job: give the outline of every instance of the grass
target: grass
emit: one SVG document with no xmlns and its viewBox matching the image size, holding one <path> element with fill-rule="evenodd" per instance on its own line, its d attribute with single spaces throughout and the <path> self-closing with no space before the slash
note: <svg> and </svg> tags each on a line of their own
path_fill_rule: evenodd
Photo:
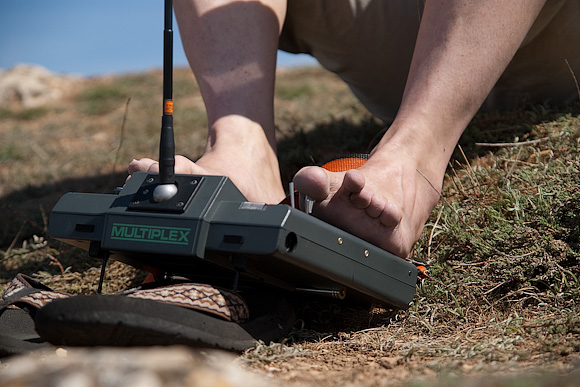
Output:
<svg viewBox="0 0 580 387">
<path fill-rule="evenodd" d="M 286 342 L 265 344 L 263 341 L 258 341 L 255 346 L 246 350 L 242 355 L 240 359 L 245 362 L 252 363 L 256 362 L 263 363 L 270 363 L 276 361 L 283 361 L 287 359 L 299 356 L 303 356 L 307 355 L 300 345 L 295 345 L 289 346 L 284 343 Z"/>
<path fill-rule="evenodd" d="M 300 369 L 306 373 L 308 383 L 330 385 L 329 375 L 339 375 L 347 382 L 370 385 L 386 378 L 430 372 L 457 383 L 455 375 L 488 373 L 516 367 L 521 370 L 546 367 L 560 376 L 580 353 L 580 166 L 579 145 L 580 121 L 578 105 L 559 107 L 543 104 L 500 113 L 478 114 L 466 131 L 449 165 L 439 206 L 433 212 L 414 251 L 414 258 L 429 263 L 428 275 L 418 283 L 416 296 L 408 311 L 392 310 L 380 305 L 369 309 L 338 304 L 309 304 L 299 310 L 300 320 L 286 342 L 268 345 L 260 343 L 240 357 L 247 367 L 262 372 L 266 366 L 277 370 L 279 380 L 291 380 Z M 101 79 L 89 79 L 66 104 L 67 108 L 49 106 L 36 113 L 2 110 L 0 156 L 0 292 L 17 272 L 29 274 L 51 287 L 74 293 L 93 293 L 97 283 L 99 262 L 87 257 L 84 252 L 51 239 L 46 233 L 49 208 L 66 191 L 110 192 L 125 180 L 124 168 L 133 157 L 157 155 L 161 80 L 160 71 Z M 315 68 L 280 72 L 276 92 L 276 118 L 282 174 L 286 183 L 301 166 L 324 162 L 345 153 L 368 153 L 382 132 L 383 124 L 368 114 L 336 77 Z M 175 75 L 177 151 L 196 159 L 205 146 L 205 114 L 199 91 L 188 71 L 178 70 Z M 105 292 L 111 293 L 138 284 L 145 274 L 116 262 L 109 269 Z M 507 386 L 531 380 L 519 378 Z"/>
<path fill-rule="evenodd" d="M 128 97 L 122 84 L 112 84 L 110 85 L 102 85 L 85 90 L 79 97 L 80 103 L 80 112 L 90 115 L 103 115 L 111 112 L 119 107 Z"/>
<path fill-rule="evenodd" d="M 0 119 L 12 119 L 25 121 L 36 120 L 43 117 L 48 113 L 48 109 L 41 107 L 37 108 L 31 108 L 20 110 L 13 110 L 4 108 L 0 108 Z"/>
</svg>

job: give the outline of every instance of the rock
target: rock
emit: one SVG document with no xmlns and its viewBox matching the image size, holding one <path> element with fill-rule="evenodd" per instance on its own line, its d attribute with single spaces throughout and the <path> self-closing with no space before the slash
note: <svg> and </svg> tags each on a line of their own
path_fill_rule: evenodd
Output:
<svg viewBox="0 0 580 387">
<path fill-rule="evenodd" d="M 152 348 L 72 348 L 38 352 L 3 360 L 0 366 L 0 385 L 18 387 L 22 386 L 33 387 L 49 386 L 62 387 L 98 387 L 102 386 L 147 387 L 174 386 L 255 386 L 259 387 L 268 385 L 266 380 L 241 368 L 236 362 L 236 357 L 230 353 L 214 350 L 206 350 L 199 353 L 184 347 L 154 347 Z"/>
<path fill-rule="evenodd" d="M 79 79 L 80 77 L 60 75 L 53 73 L 38 65 L 20 64 L 8 70 L 0 71 L 0 103 L 4 106 L 12 108 L 35 108 L 58 102 L 72 87 Z"/>
</svg>

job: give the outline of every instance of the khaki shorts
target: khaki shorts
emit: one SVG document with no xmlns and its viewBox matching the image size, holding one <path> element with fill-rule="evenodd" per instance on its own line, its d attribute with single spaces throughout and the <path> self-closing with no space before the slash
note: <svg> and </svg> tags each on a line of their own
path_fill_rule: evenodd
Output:
<svg viewBox="0 0 580 387">
<path fill-rule="evenodd" d="M 321 65 L 341 77 L 350 87 L 354 93 L 371 112 L 386 122 L 392 121 L 399 107 L 410 64 L 425 0 L 289 0 L 287 16 L 280 40 L 280 49 L 294 53 L 307 53 L 317 58 Z M 577 90 L 566 59 L 580 80 L 580 0 L 549 0 L 510 64 L 490 94 L 483 107 L 487 109 L 508 108 L 526 102 L 539 103 L 547 100 L 562 103 L 578 98 Z"/>
</svg>

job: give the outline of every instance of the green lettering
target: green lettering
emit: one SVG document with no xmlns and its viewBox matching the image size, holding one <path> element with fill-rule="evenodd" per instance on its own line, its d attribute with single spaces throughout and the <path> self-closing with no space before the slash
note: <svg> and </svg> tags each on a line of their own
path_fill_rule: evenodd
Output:
<svg viewBox="0 0 580 387">
<path fill-rule="evenodd" d="M 185 231 L 181 231 L 181 230 L 179 231 L 181 235 L 179 240 L 180 242 L 183 241 L 188 242 L 188 236 L 190 232 L 189 230 Z"/>
<path fill-rule="evenodd" d="M 114 238 L 115 237 L 121 237 L 125 235 L 127 227 L 123 226 L 121 226 L 113 225 L 111 236 Z"/>
<path fill-rule="evenodd" d="M 190 229 L 178 227 L 153 226 L 129 224 L 117 223 L 113 223 L 110 234 L 110 239 L 122 240 L 126 240 L 142 242 L 160 243 L 186 245 L 190 243 L 188 237 L 191 231 Z"/>
<path fill-rule="evenodd" d="M 159 239 L 162 234 L 162 230 L 157 228 L 158 229 L 150 229 L 149 238 L 147 239 Z"/>
</svg>

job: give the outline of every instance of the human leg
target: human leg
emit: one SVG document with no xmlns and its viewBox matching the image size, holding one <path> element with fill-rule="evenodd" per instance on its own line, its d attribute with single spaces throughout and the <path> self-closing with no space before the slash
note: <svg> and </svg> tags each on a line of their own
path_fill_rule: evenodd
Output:
<svg viewBox="0 0 580 387">
<path fill-rule="evenodd" d="M 402 257 L 408 256 L 438 198 L 447 163 L 460 136 L 512 58 L 541 9 L 544 1 L 464 1 L 456 0 L 436 4 L 433 0 L 426 3 L 400 108 L 393 123 L 363 166 L 345 173 L 332 173 L 316 167 L 308 167 L 298 172 L 294 180 L 298 191 L 316 200 L 313 214 Z"/>
<path fill-rule="evenodd" d="M 398 1 L 352 0 L 289 0 L 286 20 L 280 39 L 280 48 L 288 52 L 309 54 L 315 57 L 325 69 L 335 73 L 348 84 L 356 97 L 377 117 L 386 122 L 392 122 L 400 104 L 411 60 L 423 10 L 423 1 L 408 0 Z"/>
<path fill-rule="evenodd" d="M 182 156 L 176 159 L 176 173 L 210 174 L 228 176 L 249 200 L 277 204 L 284 196 L 276 153 L 276 142 L 274 132 L 273 105 L 274 81 L 278 40 L 285 14 L 285 1 L 241 1 L 175 0 L 175 12 L 179 25 L 186 54 L 197 79 L 207 112 L 209 129 L 205 154 L 194 163 Z M 129 173 L 140 171 L 158 171 L 158 164 L 152 159 L 134 160 L 129 166 Z"/>
<path fill-rule="evenodd" d="M 545 5 L 529 33 L 516 54 L 484 103 L 484 109 L 488 110 L 509 108 L 526 103 L 541 103 L 548 102 L 558 105 L 564 105 L 571 102 L 577 102 L 579 97 L 573 74 L 578 78 L 580 71 L 580 28 L 580 3 L 576 0 L 549 0 Z"/>
</svg>

